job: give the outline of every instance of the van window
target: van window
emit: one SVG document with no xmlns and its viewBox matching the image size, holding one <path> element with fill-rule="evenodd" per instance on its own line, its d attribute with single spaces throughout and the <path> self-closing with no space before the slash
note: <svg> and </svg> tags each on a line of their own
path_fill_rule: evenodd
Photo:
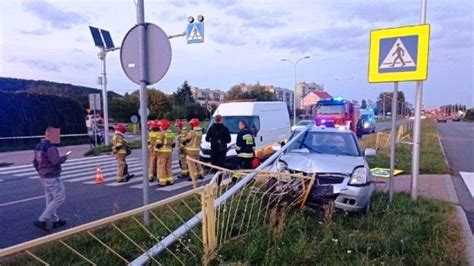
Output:
<svg viewBox="0 0 474 266">
<path fill-rule="evenodd" d="M 232 134 L 238 134 L 240 130 L 239 127 L 239 122 L 242 120 L 246 121 L 249 129 L 250 130 L 255 134 L 257 134 L 260 129 L 260 124 L 259 117 L 257 116 L 223 116 L 223 123 L 229 130 L 231 135 Z M 212 118 L 211 123 L 210 123 L 208 128 L 214 124 L 216 119 Z"/>
</svg>

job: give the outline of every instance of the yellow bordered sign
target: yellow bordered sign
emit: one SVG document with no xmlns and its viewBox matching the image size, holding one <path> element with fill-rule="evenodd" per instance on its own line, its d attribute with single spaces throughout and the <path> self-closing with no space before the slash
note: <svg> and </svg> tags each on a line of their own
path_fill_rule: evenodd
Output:
<svg viewBox="0 0 474 266">
<path fill-rule="evenodd" d="M 370 169 L 371 172 L 373 176 L 385 178 L 389 178 L 390 176 L 390 169 L 388 168 L 382 168 L 376 167 L 378 168 L 374 168 Z M 402 171 L 404 170 L 395 169 L 394 170 L 394 176 L 398 175 L 404 172 Z"/>
<path fill-rule="evenodd" d="M 430 25 L 425 24 L 423 25 L 375 30 L 371 31 L 370 40 L 369 63 L 369 71 L 368 80 L 370 83 L 381 82 L 410 81 L 427 80 L 429 45 Z"/>
</svg>

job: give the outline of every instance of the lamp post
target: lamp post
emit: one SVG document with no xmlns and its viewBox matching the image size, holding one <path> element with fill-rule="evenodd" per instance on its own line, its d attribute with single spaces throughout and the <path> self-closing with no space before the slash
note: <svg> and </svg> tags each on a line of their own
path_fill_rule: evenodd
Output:
<svg viewBox="0 0 474 266">
<path fill-rule="evenodd" d="M 311 56 L 304 56 L 304 57 L 297 59 L 299 60 L 294 61 L 287 59 L 281 59 L 281 61 L 285 62 L 289 62 L 293 64 L 294 68 L 294 78 L 295 82 L 294 87 L 293 112 L 293 125 L 296 125 L 296 99 L 297 81 L 297 77 L 296 73 L 297 69 L 297 65 L 300 61 L 311 58 L 309 57 Z M 303 97 L 303 96 L 304 95 L 300 96 Z"/>
</svg>

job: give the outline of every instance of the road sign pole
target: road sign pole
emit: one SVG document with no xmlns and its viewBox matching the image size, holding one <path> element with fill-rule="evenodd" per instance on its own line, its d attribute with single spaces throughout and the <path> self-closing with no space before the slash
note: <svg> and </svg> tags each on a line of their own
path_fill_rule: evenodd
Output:
<svg viewBox="0 0 474 266">
<path fill-rule="evenodd" d="M 103 105 L 104 126 L 104 140 L 105 145 L 109 145 L 109 124 L 108 107 L 107 86 L 106 65 L 106 54 L 105 49 L 100 50 L 102 54 L 101 58 L 102 64 L 102 85 L 103 91 L 102 89 Z"/>
<path fill-rule="evenodd" d="M 137 0 L 137 23 L 140 27 L 139 34 L 139 52 L 141 72 L 140 75 L 141 79 L 140 86 L 140 111 L 141 133 L 142 169 L 143 177 L 142 175 L 143 187 L 143 204 L 148 205 L 148 162 L 147 137 L 148 133 L 147 126 L 147 95 L 148 73 L 147 50 L 147 44 L 144 14 L 144 0 Z M 144 211 L 144 224 L 149 225 L 150 218 L 148 211 Z"/>
<path fill-rule="evenodd" d="M 417 183 L 419 172 L 420 143 L 421 127 L 421 111 L 422 105 L 423 85 L 423 81 L 417 81 L 416 91 L 415 108 L 415 116 L 413 134 L 412 162 L 412 169 L 411 192 L 411 199 L 417 199 Z M 420 24 L 425 24 L 426 22 L 427 4 L 427 0 L 421 0 L 421 7 Z"/>
<path fill-rule="evenodd" d="M 97 147 L 97 131 L 96 127 L 97 124 L 96 119 L 97 121 L 96 114 L 96 97 L 94 97 L 93 114 L 94 116 L 92 120 L 91 118 L 91 122 L 92 132 L 94 136 L 95 147 Z"/>
<path fill-rule="evenodd" d="M 391 134 L 390 157 L 390 168 L 389 191 L 389 201 L 391 202 L 393 201 L 394 187 L 394 176 L 395 158 L 395 154 L 396 138 L 397 134 L 396 125 L 397 115 L 398 89 L 399 82 L 394 82 L 394 85 L 392 101 L 392 125 Z"/>
</svg>

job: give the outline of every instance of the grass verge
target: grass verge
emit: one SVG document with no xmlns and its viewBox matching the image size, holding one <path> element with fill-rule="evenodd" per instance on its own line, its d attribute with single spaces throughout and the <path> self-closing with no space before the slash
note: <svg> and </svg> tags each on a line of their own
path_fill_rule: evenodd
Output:
<svg viewBox="0 0 474 266">
<path fill-rule="evenodd" d="M 112 146 L 110 145 L 106 145 L 108 146 L 100 146 L 96 148 L 93 148 L 88 151 L 83 155 L 85 156 L 97 156 L 104 153 L 108 153 L 112 152 Z M 132 150 L 141 148 L 141 142 L 139 141 L 129 142 L 129 146 Z"/>
<path fill-rule="evenodd" d="M 388 196 L 378 192 L 374 197 L 372 203 L 372 212 L 366 215 L 349 215 L 342 213 L 325 214 L 319 211 L 315 212 L 292 212 L 287 215 L 284 229 L 281 235 L 275 237 L 273 228 L 263 225 L 248 233 L 225 244 L 218 252 L 216 263 L 252 265 L 380 265 L 386 264 L 391 265 L 465 265 L 466 261 L 463 251 L 464 246 L 460 238 L 460 226 L 457 221 L 455 209 L 446 203 L 422 198 L 413 202 L 407 194 L 396 194 L 393 208 L 387 208 Z"/>
<path fill-rule="evenodd" d="M 420 174 L 444 174 L 449 173 L 449 169 L 447 165 L 439 143 L 437 128 L 434 120 L 425 119 L 427 120 L 422 120 L 421 129 L 420 163 Z M 396 155 L 395 168 L 403 170 L 406 174 L 411 172 L 412 145 L 404 144 L 396 144 Z M 390 168 L 390 163 L 389 148 L 385 151 L 379 150 L 376 157 L 368 158 L 369 167 L 379 167 Z M 368 136 L 361 140 L 361 147 L 374 147 L 375 141 L 375 134 Z"/>
</svg>

